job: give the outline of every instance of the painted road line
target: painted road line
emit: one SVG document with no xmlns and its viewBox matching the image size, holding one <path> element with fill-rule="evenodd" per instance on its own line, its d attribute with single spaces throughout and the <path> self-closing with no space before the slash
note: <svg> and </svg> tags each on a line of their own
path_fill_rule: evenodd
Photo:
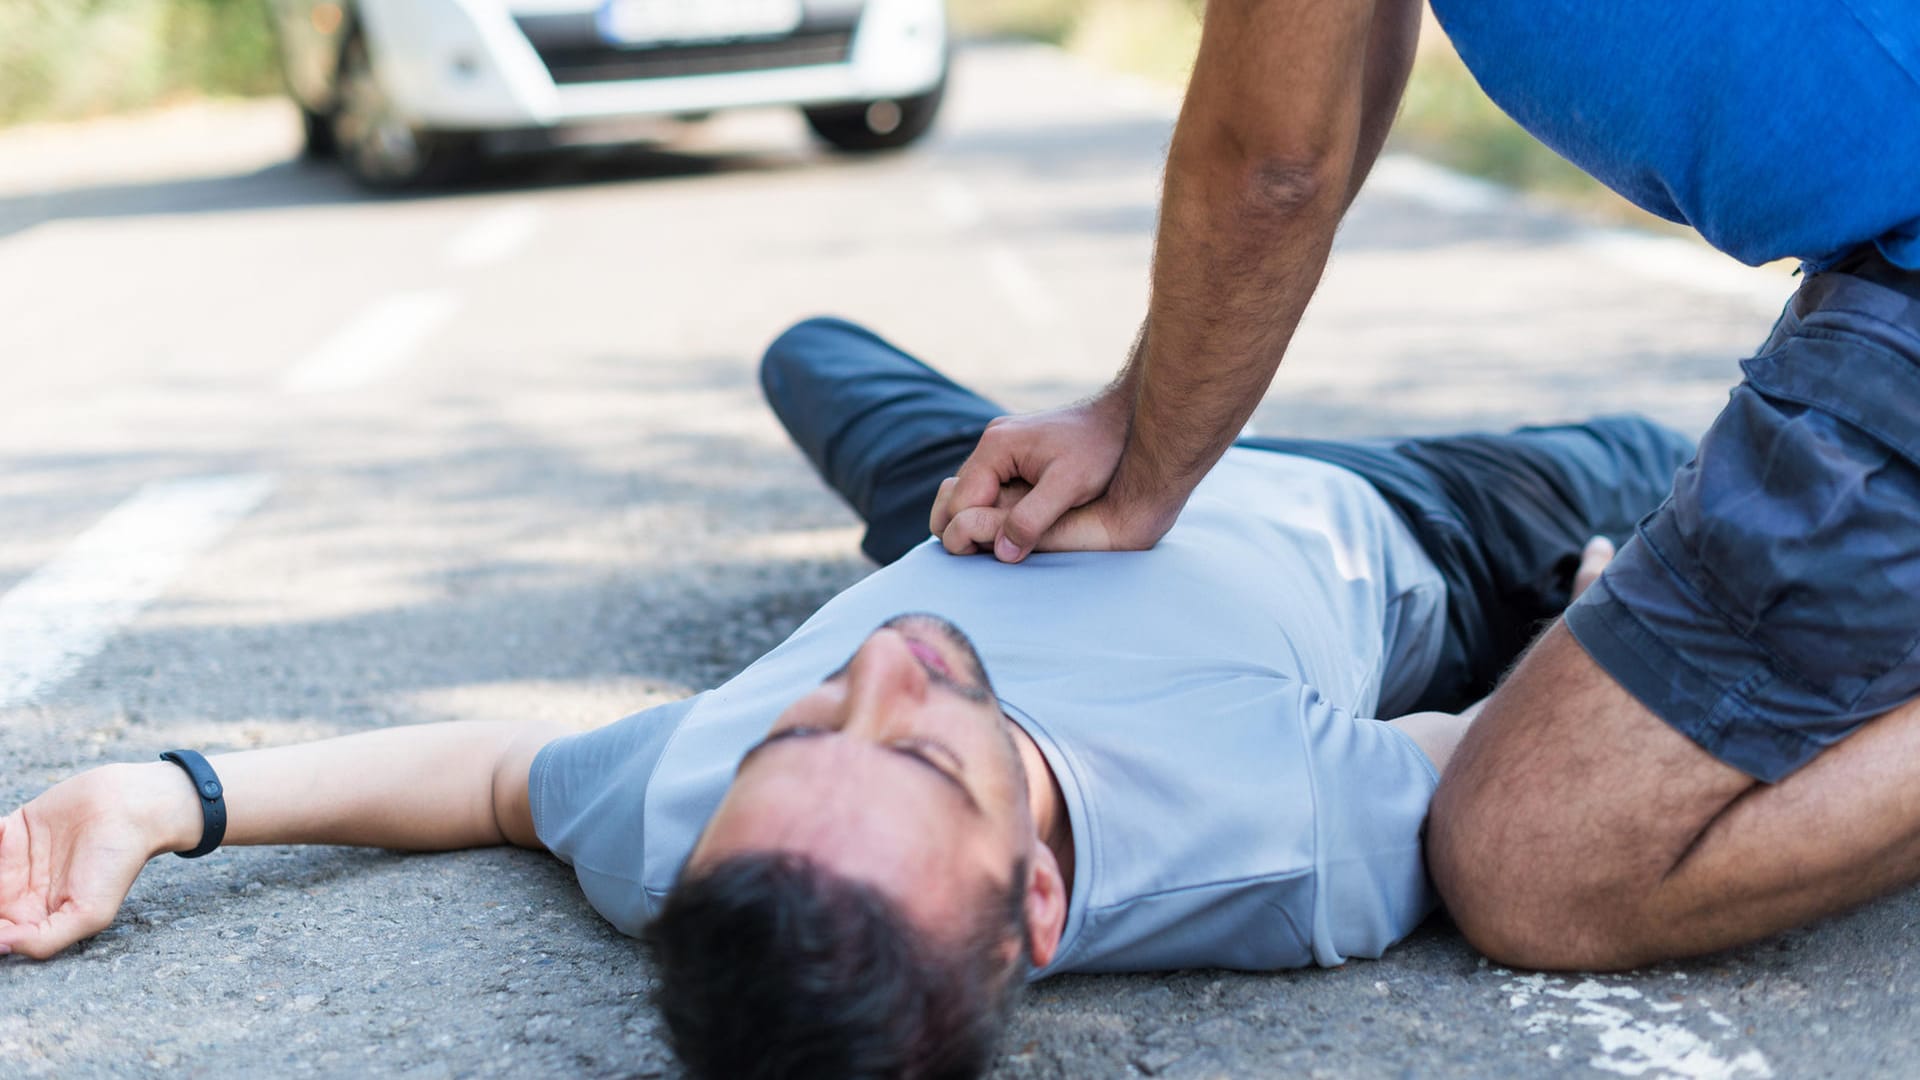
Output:
<svg viewBox="0 0 1920 1080">
<path fill-rule="evenodd" d="M 1729 1020 L 1702 998 L 1689 1003 L 1683 993 L 1660 994 L 1670 1000 L 1658 1001 L 1616 976 L 1511 975 L 1503 988 L 1512 1015 L 1526 1035 L 1553 1040 L 1544 1048 L 1550 1061 L 1564 1063 L 1568 1053 L 1593 1070 L 1636 1077 L 1649 1075 L 1697 1080 L 1768 1080 L 1774 1072 L 1761 1051 L 1745 1043 Z M 1672 973 L 1673 980 L 1684 985 L 1685 973 Z"/>
<path fill-rule="evenodd" d="M 1567 243 L 1603 261 L 1645 279 L 1740 301 L 1768 319 L 1777 315 L 1798 282 L 1782 270 L 1749 267 L 1703 244 L 1684 238 L 1629 230 L 1584 226 L 1576 228 Z M 1550 214 L 1514 190 L 1404 154 L 1381 156 L 1369 177 L 1366 189 L 1451 214 L 1519 213 L 1546 216 Z"/>
<path fill-rule="evenodd" d="M 469 268 L 497 264 L 505 261 L 524 247 L 537 230 L 543 216 L 540 207 L 530 203 L 513 203 L 495 209 L 480 217 L 453 237 L 446 250 L 445 257 L 448 264 L 456 267 Z"/>
<path fill-rule="evenodd" d="M 992 245 L 983 252 L 990 275 L 1015 311 L 1028 322 L 1037 325 L 1047 325 L 1055 322 L 1057 309 L 1041 281 L 1021 256 L 1005 245 Z"/>
<path fill-rule="evenodd" d="M 954 178 L 942 176 L 935 180 L 929 194 L 932 205 L 939 217 L 951 227 L 958 231 L 966 231 L 979 227 L 986 219 L 985 209 L 980 200 L 968 186 Z"/>
<path fill-rule="evenodd" d="M 457 295 L 447 289 L 399 294 L 379 301 L 341 329 L 287 374 L 282 389 L 295 394 L 320 394 L 357 389 L 373 383 L 394 369 L 434 331 L 449 319 L 458 307 Z"/>
<path fill-rule="evenodd" d="M 28 703 L 77 671 L 166 588 L 194 557 L 213 545 L 272 492 L 274 479 L 257 473 L 172 480 L 148 485 L 70 543 L 62 553 L 0 598 L 0 709 Z"/>
</svg>

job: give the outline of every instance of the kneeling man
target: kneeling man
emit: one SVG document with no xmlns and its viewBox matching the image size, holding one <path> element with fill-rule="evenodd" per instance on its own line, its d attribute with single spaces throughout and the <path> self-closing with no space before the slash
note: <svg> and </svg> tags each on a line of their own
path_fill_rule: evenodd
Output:
<svg viewBox="0 0 1920 1080">
<path fill-rule="evenodd" d="M 60 784 L 0 822 L 0 947 L 43 958 L 108 925 L 147 858 L 230 843 L 345 843 L 432 850 L 506 842 L 548 849 L 572 866 L 590 903 L 621 930 L 648 937 L 662 966 L 661 1002 L 677 1052 L 701 1076 L 959 1076 L 983 1070 L 1007 1008 L 1023 979 L 1061 972 L 1212 967 L 1274 969 L 1379 955 L 1433 908 L 1419 837 L 1437 774 L 1468 722 L 1458 712 L 1483 693 L 1543 620 L 1565 607 L 1587 537 L 1623 534 L 1656 503 L 1691 448 L 1685 439 L 1635 418 L 1483 436 L 1389 442 L 1252 442 L 1226 455 L 1152 551 L 1039 555 L 1022 568 L 953 555 L 925 536 L 935 494 L 1000 410 L 858 327 L 819 319 L 789 330 L 768 352 L 762 377 L 774 409 L 823 475 L 867 520 L 866 551 L 886 566 L 832 600 L 766 656 L 718 688 L 584 734 L 472 723 L 397 728 L 301 746 L 218 756 L 170 761 L 105 767 Z M 944 532 L 955 551 L 995 535 L 992 507 Z"/>
</svg>

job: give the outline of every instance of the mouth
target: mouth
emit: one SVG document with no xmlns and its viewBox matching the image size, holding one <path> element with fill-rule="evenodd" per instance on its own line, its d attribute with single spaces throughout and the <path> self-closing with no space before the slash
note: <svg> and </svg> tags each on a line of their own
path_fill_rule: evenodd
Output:
<svg viewBox="0 0 1920 1080">
<path fill-rule="evenodd" d="M 922 665 L 942 676 L 952 678 L 952 673 L 942 656 L 932 645 L 907 636 L 904 640 L 909 651 Z"/>
<path fill-rule="evenodd" d="M 882 629 L 891 630 L 905 643 L 911 655 L 933 682 L 971 700 L 992 701 L 993 692 L 977 652 L 965 635 L 947 619 L 927 613 L 908 612 L 897 616 L 882 624 Z"/>
</svg>

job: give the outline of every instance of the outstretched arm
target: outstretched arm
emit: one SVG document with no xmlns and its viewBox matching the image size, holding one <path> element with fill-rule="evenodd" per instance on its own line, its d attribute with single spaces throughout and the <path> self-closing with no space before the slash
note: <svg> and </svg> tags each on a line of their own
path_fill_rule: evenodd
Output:
<svg viewBox="0 0 1920 1080">
<path fill-rule="evenodd" d="M 229 820 L 224 845 L 317 843 L 419 850 L 444 850 L 509 843 L 537 848 L 527 796 L 528 773 L 535 753 L 564 730 L 547 725 L 461 722 L 386 729 L 303 745 L 215 756 L 210 760 L 222 782 Z M 0 821 L 0 950 L 43 959 L 109 926 L 143 865 L 155 855 L 192 849 L 203 830 L 198 796 L 183 770 L 168 762 L 156 761 L 100 767 L 58 784 Z"/>
<path fill-rule="evenodd" d="M 1002 560 L 1017 561 L 1037 547 L 1149 547 L 1170 527 L 1192 490 L 1230 444 L 1263 394 L 1321 276 L 1336 227 L 1380 150 L 1402 93 L 1418 33 L 1420 5 L 1410 0 L 1208 0 L 1196 65 L 1169 151 L 1155 250 L 1149 311 L 1130 358 L 1116 382 L 1090 400 L 1062 409 L 995 422 L 933 512 L 931 526 L 956 553 L 989 548 Z M 1032 492 L 1004 513 L 992 511 L 1000 485 L 1016 478 L 1033 484 Z"/>
<path fill-rule="evenodd" d="M 1486 702 L 1484 698 L 1456 714 L 1437 712 L 1411 713 L 1389 721 L 1408 736 L 1429 758 L 1437 771 L 1444 772 L 1460 742 Z M 1613 544 L 1603 536 L 1590 539 L 1582 550 L 1572 587 L 1572 596 L 1576 598 L 1597 581 L 1616 553 Z"/>
</svg>

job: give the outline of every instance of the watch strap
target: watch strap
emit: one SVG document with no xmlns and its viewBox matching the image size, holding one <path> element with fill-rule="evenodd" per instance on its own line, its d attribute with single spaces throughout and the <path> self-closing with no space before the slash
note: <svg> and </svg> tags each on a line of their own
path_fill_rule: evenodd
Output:
<svg viewBox="0 0 1920 1080">
<path fill-rule="evenodd" d="M 203 831 L 199 843 L 191 850 L 175 853 L 185 859 L 199 858 L 217 849 L 224 838 L 227 820 L 223 786 L 206 758 L 196 750 L 178 749 L 159 754 L 161 759 L 175 764 L 185 771 L 191 780 L 198 796 L 203 818 Z"/>
</svg>

